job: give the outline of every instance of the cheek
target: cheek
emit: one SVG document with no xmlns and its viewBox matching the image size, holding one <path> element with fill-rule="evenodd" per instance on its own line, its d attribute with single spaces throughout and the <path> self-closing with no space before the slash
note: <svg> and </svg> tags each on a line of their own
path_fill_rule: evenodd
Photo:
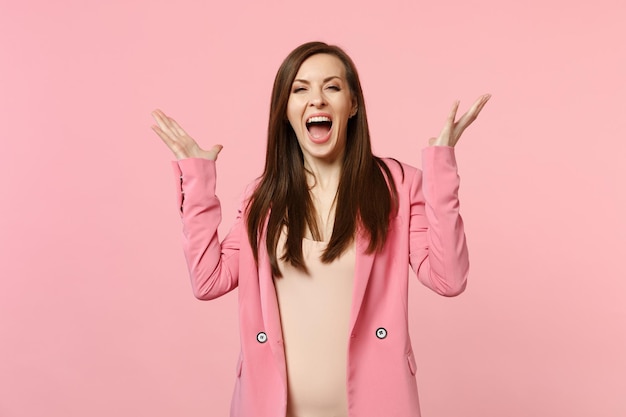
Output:
<svg viewBox="0 0 626 417">
<path fill-rule="evenodd" d="M 295 132 L 297 132 L 299 129 L 300 123 L 299 125 L 298 120 L 294 119 L 288 115 L 288 118 L 289 124 L 294 131 Z"/>
<path fill-rule="evenodd" d="M 299 122 L 300 118 L 295 105 L 290 101 L 289 101 L 286 112 L 286 116 L 290 123 L 292 127 L 292 128 L 296 129 L 299 124 Z"/>
</svg>

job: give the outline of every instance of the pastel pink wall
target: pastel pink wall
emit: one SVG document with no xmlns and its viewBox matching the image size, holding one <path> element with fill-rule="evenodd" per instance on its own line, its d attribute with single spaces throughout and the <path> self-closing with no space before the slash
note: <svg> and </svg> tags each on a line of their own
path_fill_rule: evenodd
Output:
<svg viewBox="0 0 626 417">
<path fill-rule="evenodd" d="M 463 111 L 482 92 L 494 94 L 483 113 L 462 139 L 457 150 L 462 180 L 461 201 L 473 263 L 468 291 L 459 298 L 444 299 L 416 284 L 412 288 L 412 332 L 419 368 L 418 378 L 424 417 L 625 416 L 626 334 L 626 159 L 625 4 L 622 0 L 505 2 L 496 0 L 446 2 L 418 1 L 217 2 L 128 0 L 106 2 L 1 0 L 0 15 L 0 120 L 3 156 L 0 165 L 0 417 L 137 416 L 224 416 L 229 406 L 238 347 L 235 293 L 208 304 L 193 300 L 183 259 L 169 152 L 150 129 L 152 109 L 159 107 L 171 114 L 206 147 L 221 142 L 218 189 L 225 215 L 224 233 L 232 220 L 239 192 L 262 168 L 269 95 L 274 74 L 284 56 L 296 45 L 316 38 L 344 46 L 361 71 L 377 153 L 420 165 L 419 151 L 439 130 L 454 99 L 460 98 Z"/>
</svg>

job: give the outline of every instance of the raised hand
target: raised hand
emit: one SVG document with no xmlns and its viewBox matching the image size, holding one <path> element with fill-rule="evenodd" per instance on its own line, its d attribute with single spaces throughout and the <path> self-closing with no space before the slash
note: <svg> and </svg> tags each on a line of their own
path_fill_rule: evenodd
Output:
<svg viewBox="0 0 626 417">
<path fill-rule="evenodd" d="M 222 145 L 216 145 L 207 151 L 200 148 L 196 141 L 187 134 L 178 124 L 175 120 L 167 116 L 161 110 L 157 109 L 151 113 L 158 125 L 150 126 L 155 132 L 172 151 L 178 160 L 188 158 L 203 158 L 211 160 L 216 160 L 219 153 L 222 149 Z"/>
<path fill-rule="evenodd" d="M 471 107 L 459 120 L 455 122 L 456 114 L 459 105 L 459 101 L 455 101 L 448 118 L 438 137 L 429 138 L 429 146 L 455 146 L 464 130 L 475 120 L 482 109 L 491 96 L 490 94 L 485 94 L 477 99 Z"/>
</svg>

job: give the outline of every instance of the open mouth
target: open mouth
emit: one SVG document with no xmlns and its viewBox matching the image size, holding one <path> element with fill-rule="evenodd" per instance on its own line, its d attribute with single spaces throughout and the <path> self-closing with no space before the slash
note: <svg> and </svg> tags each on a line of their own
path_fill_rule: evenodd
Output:
<svg viewBox="0 0 626 417">
<path fill-rule="evenodd" d="M 322 139 L 328 135 L 332 127 L 332 120 L 327 116 L 314 116 L 307 119 L 306 123 L 306 127 L 310 135 L 314 139 Z"/>
</svg>

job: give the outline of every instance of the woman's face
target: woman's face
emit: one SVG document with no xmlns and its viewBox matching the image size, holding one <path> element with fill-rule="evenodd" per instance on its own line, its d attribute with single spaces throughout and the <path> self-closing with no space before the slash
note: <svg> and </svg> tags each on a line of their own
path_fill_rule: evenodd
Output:
<svg viewBox="0 0 626 417">
<path fill-rule="evenodd" d="M 333 55 L 327 54 L 316 54 L 305 60 L 300 67 L 293 82 L 287 108 L 287 117 L 296 135 L 305 159 L 305 163 L 311 164 L 316 162 L 333 163 L 341 163 L 345 148 L 348 119 L 356 113 L 357 104 L 350 91 L 345 75 L 345 68 L 340 59 Z"/>
</svg>

